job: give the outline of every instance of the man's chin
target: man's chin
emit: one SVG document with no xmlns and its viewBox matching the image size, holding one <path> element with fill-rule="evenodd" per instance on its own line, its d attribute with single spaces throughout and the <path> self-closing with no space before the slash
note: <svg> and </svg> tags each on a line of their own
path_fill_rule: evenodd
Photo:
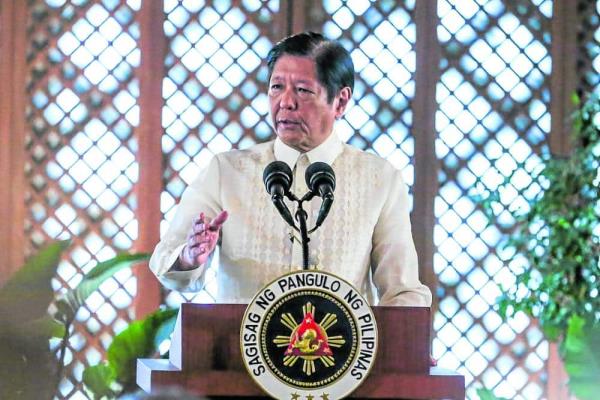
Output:
<svg viewBox="0 0 600 400">
<path fill-rule="evenodd" d="M 303 152 L 307 151 L 311 148 L 304 135 L 298 132 L 278 131 L 277 135 L 282 142 L 291 147 L 299 151 Z"/>
<path fill-rule="evenodd" d="M 304 135 L 301 132 L 288 130 L 278 130 L 277 135 L 284 143 L 289 144 L 295 144 L 299 143 L 305 139 Z"/>
</svg>

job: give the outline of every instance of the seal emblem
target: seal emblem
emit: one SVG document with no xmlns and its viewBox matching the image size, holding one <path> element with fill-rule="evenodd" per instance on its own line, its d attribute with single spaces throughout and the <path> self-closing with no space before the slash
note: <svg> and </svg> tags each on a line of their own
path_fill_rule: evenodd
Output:
<svg viewBox="0 0 600 400">
<path fill-rule="evenodd" d="M 338 399 L 347 396 L 366 378 L 373 364 L 377 349 L 377 328 L 373 314 L 365 299 L 348 283 L 335 275 L 315 270 L 306 270 L 284 275 L 263 288 L 250 303 L 243 318 L 240 337 L 243 360 L 250 375 L 268 394 L 279 399 Z"/>
</svg>

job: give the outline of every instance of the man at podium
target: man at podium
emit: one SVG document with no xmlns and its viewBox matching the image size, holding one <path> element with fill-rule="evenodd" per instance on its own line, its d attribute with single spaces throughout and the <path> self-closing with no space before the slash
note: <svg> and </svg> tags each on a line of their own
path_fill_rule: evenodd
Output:
<svg viewBox="0 0 600 400">
<path fill-rule="evenodd" d="M 292 192 L 301 197 L 308 191 L 304 179 L 305 169 L 312 163 L 323 162 L 332 166 L 336 176 L 335 200 L 326 220 L 310 237 L 310 264 L 341 277 L 363 293 L 372 305 L 427 306 L 431 305 L 431 292 L 419 281 L 417 256 L 412 238 L 407 189 L 398 170 L 379 156 L 362 151 L 342 142 L 335 131 L 335 121 L 341 118 L 350 100 L 354 86 L 354 68 L 350 55 L 340 43 L 327 40 L 320 34 L 308 32 L 287 37 L 273 47 L 268 56 L 270 117 L 277 139 L 242 150 L 234 150 L 215 155 L 207 167 L 185 191 L 169 229 L 155 249 L 149 267 L 166 287 L 182 291 L 198 291 L 203 289 L 205 274 L 218 243 L 220 260 L 217 276 L 217 303 L 248 303 L 261 288 L 284 274 L 302 269 L 302 246 L 298 234 L 282 219 L 265 189 L 262 178 L 265 167 L 276 160 L 285 162 L 293 172 Z M 319 215 L 321 202 L 315 197 L 306 205 L 309 227 L 314 225 Z M 289 201 L 286 205 L 293 212 L 294 205 Z"/>
</svg>

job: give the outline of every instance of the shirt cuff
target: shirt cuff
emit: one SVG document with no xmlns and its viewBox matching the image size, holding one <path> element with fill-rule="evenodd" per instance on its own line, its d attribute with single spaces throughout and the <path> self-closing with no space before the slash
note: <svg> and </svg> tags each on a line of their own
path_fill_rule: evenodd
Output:
<svg viewBox="0 0 600 400">
<path fill-rule="evenodd" d="M 195 268 L 187 270 L 180 270 L 172 268 L 178 263 L 179 256 L 185 245 L 184 244 L 177 247 L 167 258 L 167 263 L 165 263 L 169 268 L 162 274 L 158 278 L 165 287 L 172 290 L 187 292 L 197 292 L 202 290 L 203 282 L 202 276 L 212 259 L 212 253 L 207 262 Z"/>
<path fill-rule="evenodd" d="M 181 270 L 176 267 L 179 265 L 179 257 L 185 246 L 185 244 L 183 244 L 175 248 L 175 250 L 171 253 L 167 259 L 167 263 L 166 264 L 169 268 L 165 271 L 165 275 L 166 273 L 175 272 L 185 272 L 190 270 Z M 192 270 L 195 269 L 194 267 Z"/>
</svg>

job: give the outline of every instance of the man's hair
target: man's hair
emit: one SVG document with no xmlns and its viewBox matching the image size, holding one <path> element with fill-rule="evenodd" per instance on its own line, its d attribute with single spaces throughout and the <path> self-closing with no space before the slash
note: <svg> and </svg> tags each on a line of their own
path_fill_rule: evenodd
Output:
<svg viewBox="0 0 600 400">
<path fill-rule="evenodd" d="M 313 32 L 303 32 L 285 38 L 277 43 L 269 52 L 267 57 L 268 73 L 268 78 L 270 79 L 275 65 L 278 59 L 283 55 L 287 55 L 309 57 L 315 61 L 318 81 L 327 89 L 327 100 L 329 104 L 343 87 L 349 87 L 353 92 L 354 86 L 354 66 L 349 52 L 339 43 L 335 41 L 325 39 L 321 34 Z"/>
</svg>

